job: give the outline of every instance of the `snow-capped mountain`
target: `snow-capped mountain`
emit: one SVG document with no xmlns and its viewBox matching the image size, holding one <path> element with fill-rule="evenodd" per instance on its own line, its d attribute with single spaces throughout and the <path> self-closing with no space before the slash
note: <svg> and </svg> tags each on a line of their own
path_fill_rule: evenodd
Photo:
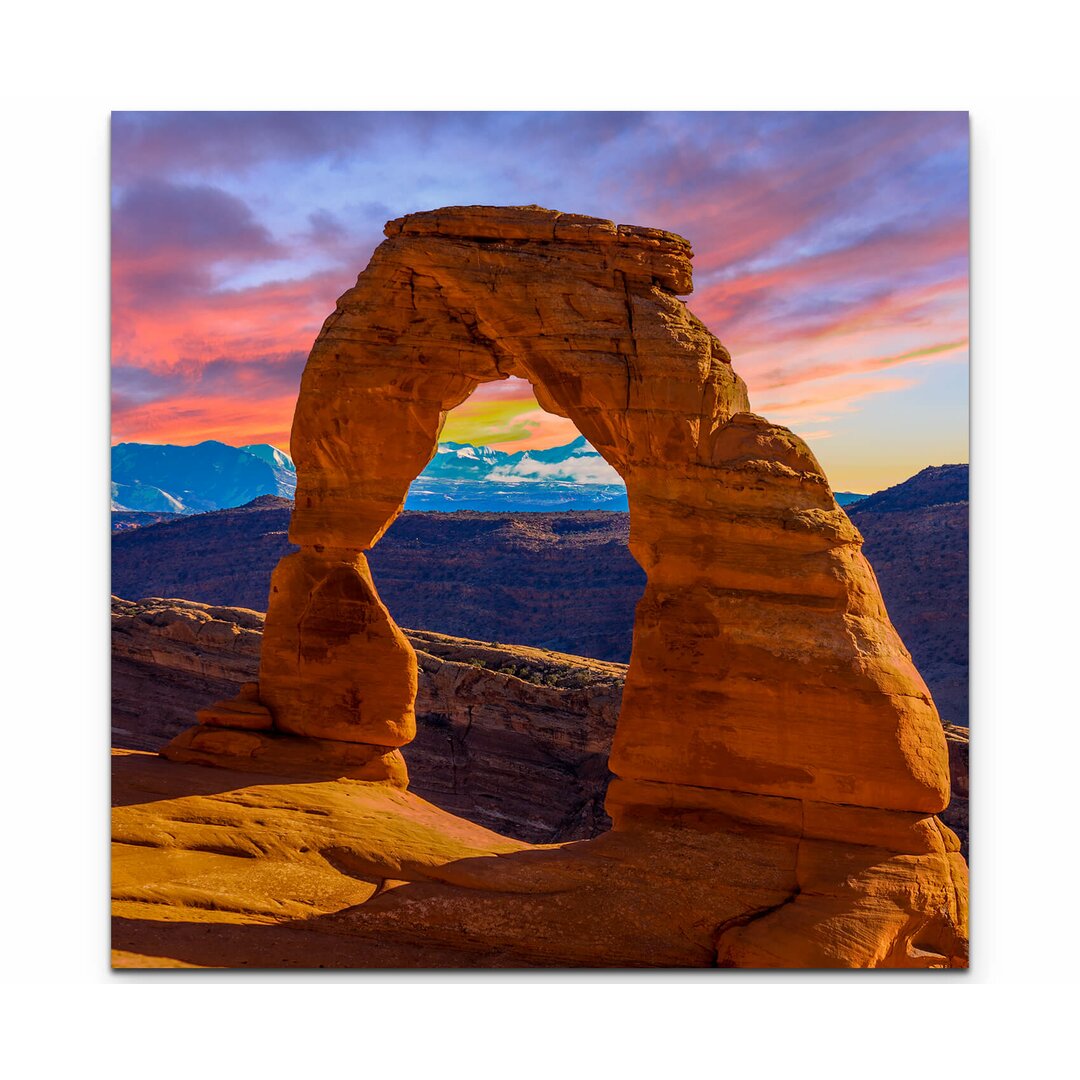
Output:
<svg viewBox="0 0 1080 1080">
<path fill-rule="evenodd" d="M 295 466 L 290 456 L 283 451 L 269 444 L 251 444 L 238 448 L 269 463 L 273 466 L 295 475 Z"/>
<path fill-rule="evenodd" d="M 454 442 L 441 443 L 431 463 L 412 485 L 405 506 L 413 510 L 627 510 L 626 490 L 617 474 L 581 436 L 565 446 L 508 453 L 488 447 Z M 242 505 L 261 495 L 270 494 L 293 498 L 296 486 L 296 467 L 287 453 L 266 443 L 234 447 L 213 440 L 192 446 L 123 443 L 113 447 L 112 509 L 188 514 Z"/>
<path fill-rule="evenodd" d="M 422 475 L 426 477 L 436 477 L 446 479 L 483 479 L 503 459 L 509 456 L 488 447 L 452 442 L 439 443 L 435 456 Z"/>
<path fill-rule="evenodd" d="M 563 446 L 507 453 L 490 447 L 454 442 L 440 443 L 430 464 L 411 486 L 404 507 L 410 510 L 458 510 L 495 511 L 628 509 L 626 490 L 618 474 L 582 436 Z M 260 495 L 295 496 L 296 468 L 289 454 L 267 443 L 233 447 L 213 440 L 190 446 L 122 443 L 112 448 L 112 510 L 189 514 L 243 505 Z M 842 507 L 865 497 L 843 491 L 835 496 Z"/>
<path fill-rule="evenodd" d="M 296 482 L 296 470 L 294 462 L 287 453 L 269 444 L 252 444 L 241 447 L 240 449 L 268 463 L 273 471 L 279 490 L 269 494 L 281 494 L 292 498 L 295 494 Z"/>
<path fill-rule="evenodd" d="M 288 455 L 274 447 L 262 444 L 238 448 L 211 439 L 193 446 L 123 443 L 112 447 L 112 509 L 190 514 L 242 505 L 261 495 L 295 496 L 295 469 Z"/>
<path fill-rule="evenodd" d="M 568 444 L 547 449 L 519 451 L 508 453 L 490 448 L 452 442 L 440 443 L 434 459 L 422 474 L 424 478 L 483 479 L 505 482 L 562 481 L 586 485 L 621 485 L 622 481 L 616 472 L 587 442 L 583 436 Z"/>
<path fill-rule="evenodd" d="M 512 453 L 455 442 L 441 443 L 432 461 L 412 485 L 404 507 L 411 510 L 581 510 L 592 509 L 627 510 L 626 490 L 616 471 L 581 436 L 566 445 L 545 449 L 519 451 Z"/>
</svg>

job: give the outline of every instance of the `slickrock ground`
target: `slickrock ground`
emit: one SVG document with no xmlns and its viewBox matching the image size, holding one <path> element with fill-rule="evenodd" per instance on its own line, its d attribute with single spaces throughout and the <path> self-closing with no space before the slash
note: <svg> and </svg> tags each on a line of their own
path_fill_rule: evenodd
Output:
<svg viewBox="0 0 1080 1080">
<path fill-rule="evenodd" d="M 534 843 L 593 837 L 611 825 L 602 805 L 608 781 L 607 758 L 620 704 L 625 666 L 524 647 L 493 646 L 422 631 L 406 631 L 420 664 L 416 739 L 405 748 L 411 790 L 449 811 L 497 831 Z M 181 600 L 148 599 L 137 602 L 112 599 L 113 684 L 113 744 L 118 747 L 156 751 L 191 725 L 198 711 L 237 692 L 256 678 L 264 615 L 243 609 L 209 606 Z"/>
<path fill-rule="evenodd" d="M 922 866 L 922 903 L 948 903 L 950 857 L 931 819 L 908 814 L 900 836 L 883 823 L 876 843 L 858 847 L 809 836 L 850 827 L 823 807 L 800 823 L 777 801 L 773 828 L 739 820 L 737 802 L 711 813 L 662 813 L 626 832 L 616 831 L 586 842 L 536 847 L 506 839 L 438 809 L 411 793 L 356 781 L 296 782 L 171 762 L 143 752 L 117 751 L 114 760 L 114 967 L 288 967 L 771 966 L 810 967 L 950 965 L 959 944 L 948 939 L 948 928 L 911 918 L 907 878 L 912 866 Z M 778 911 L 794 915 L 760 939 L 764 918 Z M 898 940 L 898 952 L 884 953 L 881 942 Z"/>
<path fill-rule="evenodd" d="M 201 722 L 162 750 L 172 764 L 208 764 L 243 774 L 216 796 L 165 786 L 144 812 L 129 804 L 115 815 L 118 842 L 146 850 L 133 861 L 176 857 L 185 889 L 190 852 L 255 856 L 273 878 L 330 858 L 381 893 L 326 918 L 352 937 L 503 953 L 524 964 L 963 967 L 967 954 L 967 873 L 957 837 L 934 816 L 949 804 L 949 761 L 944 731 L 928 690 L 890 622 L 855 526 L 838 506 L 813 453 L 796 435 L 754 414 L 728 352 L 678 297 L 691 291 L 691 246 L 670 233 L 533 207 L 452 207 L 391 221 L 371 261 L 325 322 L 305 367 L 290 442 L 298 474 L 289 538 L 300 547 L 273 570 L 257 683 L 198 715 Z M 477 860 L 461 854 L 462 822 L 439 823 L 408 792 L 402 748 L 416 737 L 417 654 L 378 596 L 366 556 L 401 510 L 409 485 L 433 456 L 445 416 L 479 384 L 515 374 L 531 380 L 542 408 L 569 418 L 626 483 L 631 512 L 630 549 L 647 576 L 609 762 L 613 777 L 605 803 L 614 827 L 600 837 L 543 850 L 491 851 Z M 330 835 L 298 823 L 305 805 L 334 823 Z M 269 805 L 255 775 L 279 782 Z M 177 893 L 164 881 L 159 894 L 168 904 Z"/>
</svg>

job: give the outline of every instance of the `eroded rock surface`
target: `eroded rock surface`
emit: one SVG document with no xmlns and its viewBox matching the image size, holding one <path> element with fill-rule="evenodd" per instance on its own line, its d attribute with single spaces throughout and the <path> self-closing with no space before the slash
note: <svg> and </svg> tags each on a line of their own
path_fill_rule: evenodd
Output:
<svg viewBox="0 0 1080 1080">
<path fill-rule="evenodd" d="M 411 789 L 447 810 L 505 834 L 534 842 L 584 839 L 598 835 L 611 825 L 603 805 L 609 779 L 608 754 L 618 715 L 626 667 L 527 647 L 492 646 L 420 631 L 407 632 L 420 664 L 417 704 L 418 736 L 403 750 L 412 778 Z"/>
<path fill-rule="evenodd" d="M 197 711 L 239 692 L 243 685 L 256 680 L 262 639 L 263 614 L 245 609 L 208 605 L 182 600 L 147 600 L 135 602 L 112 597 L 111 629 L 113 746 L 154 751 L 189 727 Z"/>
<path fill-rule="evenodd" d="M 113 934 L 114 966 L 287 967 L 706 967 L 720 965 L 799 967 L 948 966 L 963 949 L 950 929 L 964 921 L 962 879 L 948 877 L 964 867 L 930 817 L 879 815 L 859 826 L 866 843 L 855 845 L 834 836 L 852 822 L 811 807 L 804 825 L 775 808 L 773 825 L 764 829 L 756 806 L 744 821 L 737 800 L 706 814 L 655 813 L 591 841 L 536 847 L 482 829 L 390 785 L 349 781 L 290 781 L 166 761 L 151 755 L 119 750 L 114 760 Z"/>
<path fill-rule="evenodd" d="M 486 859 L 436 886 L 390 891 L 362 905 L 350 924 L 389 937 L 422 931 L 430 942 L 466 938 L 521 955 L 536 949 L 548 962 L 679 963 L 672 928 L 714 963 L 737 966 L 954 966 L 966 960 L 966 873 L 956 837 L 933 816 L 948 804 L 948 754 L 930 694 L 890 623 L 856 529 L 838 506 L 814 456 L 798 437 L 754 414 L 725 348 L 677 297 L 691 290 L 690 246 L 672 234 L 535 208 L 464 207 L 413 215 L 388 224 L 386 241 L 323 326 L 305 369 L 290 442 L 299 480 L 289 537 L 301 547 L 273 572 L 257 690 L 281 737 L 360 746 L 392 756 L 415 734 L 416 655 L 375 591 L 365 555 L 401 510 L 409 484 L 433 456 L 445 414 L 481 383 L 519 374 L 531 381 L 542 407 L 570 418 L 626 482 L 631 510 L 630 550 L 648 575 L 609 764 L 615 775 L 605 802 L 615 829 L 597 839 L 518 859 Z M 675 905 L 661 916 L 654 897 L 660 877 Z M 176 761 L 193 761 L 189 747 L 175 741 L 164 751 Z M 365 788 L 386 803 L 397 778 Z M 680 844 L 689 831 L 701 844 Z"/>
<path fill-rule="evenodd" d="M 967 728 L 951 724 L 944 724 L 950 763 L 951 799 L 949 807 L 940 815 L 942 820 L 955 831 L 960 840 L 962 853 L 967 860 L 969 855 L 969 732 Z"/>
<path fill-rule="evenodd" d="M 597 835 L 611 825 L 602 805 L 608 782 L 607 760 L 620 702 L 626 667 L 527 647 L 495 646 L 428 632 L 405 630 L 418 655 L 417 737 L 403 749 L 413 792 L 484 827 L 531 842 L 583 839 Z M 242 746 L 246 730 L 266 730 L 259 713 L 251 711 L 248 695 L 257 674 L 263 622 L 262 613 L 171 599 L 146 599 L 135 602 L 112 599 L 114 746 L 156 751 L 191 726 L 193 716 L 204 726 L 234 726 Z M 224 735 L 200 731 L 207 762 Z M 232 702 L 230 709 L 210 708 L 219 698 Z"/>
<path fill-rule="evenodd" d="M 405 630 L 418 655 L 417 737 L 403 750 L 413 791 L 443 808 L 505 835 L 535 843 L 593 838 L 611 826 L 603 804 L 609 778 L 607 763 L 627 666 L 530 648 L 487 644 L 430 632 Z M 208 707 L 217 699 L 239 697 L 257 676 L 262 613 L 179 600 L 146 599 L 136 602 L 112 598 L 114 746 L 155 751 L 190 726 L 193 715 L 205 723 Z M 939 817 L 959 835 L 965 858 L 968 832 L 967 729 L 945 724 L 950 760 L 951 802 Z"/>
</svg>

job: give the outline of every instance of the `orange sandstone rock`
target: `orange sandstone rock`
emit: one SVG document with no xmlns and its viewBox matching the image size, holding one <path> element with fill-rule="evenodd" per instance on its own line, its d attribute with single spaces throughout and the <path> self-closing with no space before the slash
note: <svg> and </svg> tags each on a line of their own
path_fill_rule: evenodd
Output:
<svg viewBox="0 0 1080 1080">
<path fill-rule="evenodd" d="M 383 783 L 402 788 L 407 787 L 407 771 L 400 751 L 361 744 L 311 738 L 298 739 L 290 736 L 249 730 L 232 730 L 218 726 L 198 726 L 183 733 L 170 742 L 161 754 L 173 761 L 230 768 L 240 767 L 247 773 L 321 779 L 343 778 Z"/>
<path fill-rule="evenodd" d="M 808 808 L 805 837 L 800 801 L 718 792 L 714 808 L 687 812 L 634 803 L 630 823 L 584 843 L 533 846 L 496 835 L 387 784 L 259 777 L 241 769 L 203 769 L 136 752 L 114 757 L 114 962 L 115 966 L 310 967 L 709 967 L 953 967 L 964 963 L 963 864 L 932 817 L 855 810 L 853 820 Z M 860 844 L 841 834 L 861 829 L 867 833 Z"/>
<path fill-rule="evenodd" d="M 268 730 L 273 728 L 273 721 L 268 708 L 258 700 L 258 683 L 250 682 L 244 684 L 234 697 L 197 711 L 196 715 L 198 722 L 202 725 L 254 730 Z"/>
<path fill-rule="evenodd" d="M 912 814 L 921 822 L 947 806 L 949 777 L 944 734 L 929 693 L 889 620 L 857 531 L 840 509 L 816 460 L 800 438 L 754 414 L 726 350 L 677 296 L 691 291 L 691 246 L 672 234 L 535 208 L 456 207 L 389 222 L 386 239 L 321 329 L 304 373 L 290 441 L 299 480 L 289 536 L 302 550 L 282 560 L 273 577 L 259 676 L 259 696 L 280 732 L 390 749 L 406 744 L 414 732 L 416 657 L 376 594 L 363 556 L 401 510 L 409 484 L 433 456 L 445 415 L 479 384 L 515 375 L 529 379 L 543 408 L 569 418 L 626 481 L 631 511 L 631 550 L 648 575 L 609 766 L 616 775 L 607 802 L 618 836 L 641 834 L 674 815 L 724 831 L 733 800 L 740 820 L 784 829 L 788 884 L 780 907 L 753 905 L 716 921 L 720 963 L 928 965 L 960 958 L 965 930 L 955 858 L 923 827 L 918 852 L 896 850 Z M 828 837 L 822 858 L 806 822 L 812 807 L 844 807 L 844 835 Z M 870 905 L 866 941 L 828 930 Z M 703 863 L 685 872 L 710 875 Z"/>
</svg>

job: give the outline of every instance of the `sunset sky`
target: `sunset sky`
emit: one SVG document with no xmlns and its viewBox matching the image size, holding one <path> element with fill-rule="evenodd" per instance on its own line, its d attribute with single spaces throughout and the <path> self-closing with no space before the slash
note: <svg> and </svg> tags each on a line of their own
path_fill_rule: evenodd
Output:
<svg viewBox="0 0 1080 1080">
<path fill-rule="evenodd" d="M 409 212 L 456 204 L 536 204 L 679 232 L 695 247 L 695 289 L 688 304 L 729 349 L 756 411 L 793 429 L 811 444 L 836 490 L 871 491 L 898 482 L 927 465 L 968 461 L 968 123 L 960 113 L 239 113 L 115 113 L 112 131 L 113 440 L 189 444 L 212 438 L 236 445 L 266 441 L 285 449 L 303 363 L 322 322 L 381 241 L 384 221 Z M 565 444 L 578 434 L 569 422 L 539 411 L 527 383 L 513 380 L 484 387 L 450 416 L 443 437 L 514 449 Z"/>
</svg>

